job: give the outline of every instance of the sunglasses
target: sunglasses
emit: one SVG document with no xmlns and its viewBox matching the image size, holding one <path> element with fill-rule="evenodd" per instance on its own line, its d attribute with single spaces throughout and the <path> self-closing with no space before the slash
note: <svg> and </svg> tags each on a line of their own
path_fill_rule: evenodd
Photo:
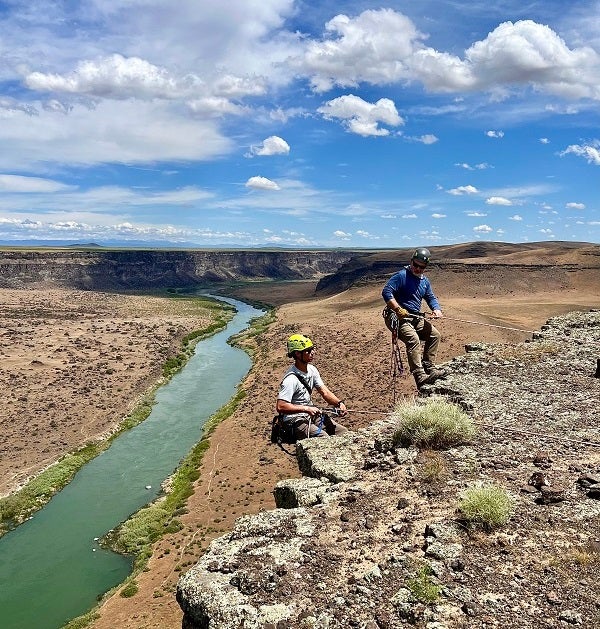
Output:
<svg viewBox="0 0 600 629">
<path fill-rule="evenodd" d="M 313 353 L 314 349 L 314 347 L 310 347 L 312 348 L 304 349 L 303 352 L 309 353 Z"/>
<path fill-rule="evenodd" d="M 418 264 L 414 261 L 415 260 L 411 261 L 412 266 L 416 268 L 421 270 L 425 270 L 427 265 Z"/>
</svg>

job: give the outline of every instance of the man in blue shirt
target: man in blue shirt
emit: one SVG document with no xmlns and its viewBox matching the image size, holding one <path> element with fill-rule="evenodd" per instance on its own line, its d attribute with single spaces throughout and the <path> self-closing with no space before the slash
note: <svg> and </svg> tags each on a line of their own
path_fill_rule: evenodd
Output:
<svg viewBox="0 0 600 629">
<path fill-rule="evenodd" d="M 394 339 L 400 338 L 406 346 L 409 367 L 418 388 L 434 382 L 445 375 L 443 371 L 435 368 L 435 360 L 440 340 L 440 333 L 420 312 L 423 298 L 432 312 L 435 319 L 443 316 L 440 304 L 433 292 L 429 280 L 424 276 L 424 272 L 431 258 L 430 250 L 418 247 L 412 255 L 410 263 L 390 278 L 382 291 L 382 295 L 387 305 L 384 314 L 386 325 L 392 332 Z M 421 341 L 424 341 L 423 355 L 421 358 Z"/>
</svg>

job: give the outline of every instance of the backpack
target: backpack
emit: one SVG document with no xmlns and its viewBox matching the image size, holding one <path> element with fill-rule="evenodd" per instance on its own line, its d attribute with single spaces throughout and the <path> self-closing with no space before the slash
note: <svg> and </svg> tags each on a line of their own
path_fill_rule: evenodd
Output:
<svg viewBox="0 0 600 629">
<path fill-rule="evenodd" d="M 293 424 L 290 422 L 285 422 L 283 413 L 273 416 L 272 422 L 270 439 L 272 443 L 280 445 L 285 444 L 295 444 L 297 440 L 295 433 Z M 296 373 L 292 372 L 286 376 L 293 375 L 301 382 L 310 395 L 312 391 L 307 382 L 303 377 Z"/>
<path fill-rule="evenodd" d="M 270 439 L 272 443 L 280 445 L 283 444 L 295 444 L 297 440 L 294 433 L 294 428 L 292 422 L 285 422 L 281 413 L 273 417 L 271 429 L 271 435 Z"/>
</svg>

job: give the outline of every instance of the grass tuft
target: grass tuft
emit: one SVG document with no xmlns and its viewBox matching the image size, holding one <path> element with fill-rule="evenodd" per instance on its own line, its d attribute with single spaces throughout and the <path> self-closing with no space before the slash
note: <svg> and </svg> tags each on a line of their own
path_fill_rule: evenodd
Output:
<svg viewBox="0 0 600 629">
<path fill-rule="evenodd" d="M 124 598 L 129 598 L 134 596 L 139 592 L 139 587 L 136 581 L 132 579 L 122 588 L 120 592 L 120 596 Z"/>
<path fill-rule="evenodd" d="M 436 484 L 446 479 L 448 474 L 448 470 L 446 462 L 442 455 L 437 452 L 425 452 L 423 455 L 422 465 L 418 468 L 417 477 L 421 482 L 428 484 Z"/>
<path fill-rule="evenodd" d="M 406 447 L 412 445 L 422 448 L 435 449 L 445 449 L 468 442 L 475 433 L 475 427 L 471 418 L 457 406 L 440 399 L 433 397 L 422 403 L 404 402 L 397 407 L 394 414 L 399 421 L 399 426 L 392 438 L 395 447 L 399 446 Z"/>
<path fill-rule="evenodd" d="M 486 529 L 493 529 L 504 525 L 512 515 L 514 506 L 513 500 L 503 488 L 488 483 L 470 487 L 462 492 L 458 510 L 464 520 L 473 524 L 479 525 Z"/>
</svg>

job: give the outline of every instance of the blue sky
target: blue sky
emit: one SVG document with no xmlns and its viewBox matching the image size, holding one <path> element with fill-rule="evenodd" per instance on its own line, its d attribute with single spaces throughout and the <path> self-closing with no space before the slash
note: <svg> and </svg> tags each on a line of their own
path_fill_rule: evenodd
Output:
<svg viewBox="0 0 600 629">
<path fill-rule="evenodd" d="M 514 242 L 557 240 L 600 242 L 600 1 L 447 0 L 396 1 L 266 0 L 193 1 L 139 0 L 11 0 L 0 6 L 0 242 L 48 241 L 211 246 L 404 247 L 484 240 Z"/>
</svg>

